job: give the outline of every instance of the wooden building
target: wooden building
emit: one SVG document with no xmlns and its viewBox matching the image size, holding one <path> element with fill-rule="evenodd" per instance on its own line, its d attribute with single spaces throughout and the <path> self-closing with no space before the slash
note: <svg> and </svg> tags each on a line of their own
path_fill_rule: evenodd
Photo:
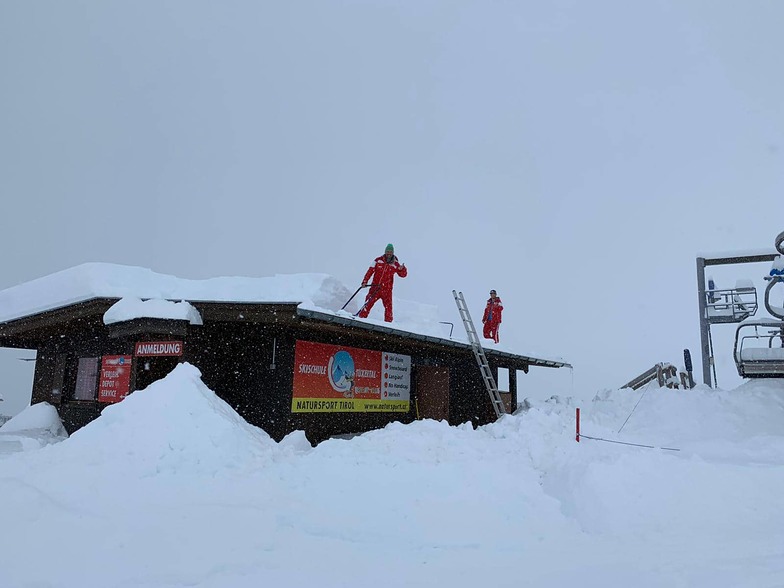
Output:
<svg viewBox="0 0 784 588">
<path fill-rule="evenodd" d="M 178 362 L 189 362 L 200 369 L 204 382 L 250 423 L 260 427 L 277 440 L 294 430 L 304 430 L 312 444 L 335 435 L 365 432 L 395 421 L 410 422 L 418 418 L 445 419 L 452 425 L 470 421 L 476 426 L 493 421 L 496 417 L 470 345 L 463 341 L 402 330 L 391 324 L 355 319 L 345 313 L 309 308 L 297 302 L 188 300 L 201 317 L 200 325 L 186 319 L 138 317 L 106 324 L 104 316 L 121 298 L 89 295 L 79 300 L 0 320 L 0 347 L 35 349 L 37 353 L 31 403 L 46 401 L 56 406 L 67 431 L 72 432 L 98 417 L 103 407 L 167 375 Z M 569 365 L 559 361 L 529 357 L 495 349 L 485 349 L 492 370 L 509 369 L 509 390 L 502 395 L 509 408 L 517 405 L 518 371 L 527 372 L 531 366 L 555 368 Z"/>
</svg>

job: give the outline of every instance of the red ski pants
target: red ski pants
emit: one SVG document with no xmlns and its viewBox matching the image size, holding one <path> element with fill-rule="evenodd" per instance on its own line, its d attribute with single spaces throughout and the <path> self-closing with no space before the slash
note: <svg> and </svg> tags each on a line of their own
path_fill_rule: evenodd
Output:
<svg viewBox="0 0 784 588">
<path fill-rule="evenodd" d="M 384 307 L 384 318 L 385 322 L 393 322 L 392 291 L 386 289 L 371 287 L 370 291 L 367 296 L 365 304 L 358 314 L 359 318 L 367 318 L 374 305 L 380 298 Z"/>
<path fill-rule="evenodd" d="M 498 332 L 500 323 L 492 322 L 484 322 L 483 333 L 484 337 L 488 339 L 492 339 L 495 343 L 499 343 L 499 336 Z"/>
</svg>

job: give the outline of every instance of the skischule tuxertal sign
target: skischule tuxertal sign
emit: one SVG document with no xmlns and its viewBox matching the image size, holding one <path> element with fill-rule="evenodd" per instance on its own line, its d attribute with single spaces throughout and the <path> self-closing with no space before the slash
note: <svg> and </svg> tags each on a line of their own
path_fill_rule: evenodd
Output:
<svg viewBox="0 0 784 588">
<path fill-rule="evenodd" d="M 410 393 L 411 357 L 406 355 L 324 344 L 298 340 L 296 343 L 292 403 L 292 413 L 317 412 L 407 412 L 410 407 Z"/>
</svg>

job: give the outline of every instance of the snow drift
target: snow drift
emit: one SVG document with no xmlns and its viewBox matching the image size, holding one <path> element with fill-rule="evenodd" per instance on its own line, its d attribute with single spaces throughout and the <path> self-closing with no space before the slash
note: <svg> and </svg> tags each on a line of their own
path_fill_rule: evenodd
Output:
<svg viewBox="0 0 784 588">
<path fill-rule="evenodd" d="M 482 428 L 429 421 L 393 425 L 347 440 L 334 438 L 312 449 L 301 434 L 293 434 L 279 444 L 248 424 L 204 386 L 195 367 L 183 364 L 162 380 L 105 409 L 100 418 L 61 443 L 0 458 L 0 495 L 7 506 L 0 535 L 0 586 L 256 586 L 264 584 L 339 586 L 470 586 L 490 580 L 496 586 L 665 586 L 778 586 L 784 574 L 784 381 L 754 381 L 730 392 L 699 387 L 692 390 L 606 391 L 582 406 L 584 434 L 610 440 L 672 446 L 680 451 L 664 451 L 589 440 L 574 442 L 574 400 L 563 396 L 527 402 L 519 412 Z M 30 559 L 34 553 L 46 553 L 46 566 Z"/>
</svg>

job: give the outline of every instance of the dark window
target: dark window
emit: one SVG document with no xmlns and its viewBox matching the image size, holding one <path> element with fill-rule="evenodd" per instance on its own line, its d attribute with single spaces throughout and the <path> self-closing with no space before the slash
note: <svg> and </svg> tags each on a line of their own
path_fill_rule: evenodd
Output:
<svg viewBox="0 0 784 588">
<path fill-rule="evenodd" d="M 95 400 L 97 391 L 97 386 L 100 358 L 80 358 L 78 362 L 78 368 L 74 396 L 74 400 Z"/>
</svg>

